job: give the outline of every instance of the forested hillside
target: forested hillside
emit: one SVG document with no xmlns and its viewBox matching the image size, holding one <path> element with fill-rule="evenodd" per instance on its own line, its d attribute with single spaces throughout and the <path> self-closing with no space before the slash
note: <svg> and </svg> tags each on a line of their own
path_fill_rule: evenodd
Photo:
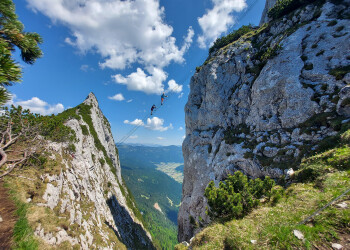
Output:
<svg viewBox="0 0 350 250">
<path fill-rule="evenodd" d="M 159 147 L 137 146 L 127 145 L 118 146 L 122 170 L 122 175 L 126 183 L 134 197 L 138 208 L 141 212 L 154 241 L 158 246 L 167 249 L 172 249 L 177 242 L 177 218 L 178 210 L 181 200 L 181 184 L 171 177 L 159 169 L 159 166 L 164 166 L 172 169 L 176 169 L 177 174 L 182 173 L 183 167 L 183 161 L 181 147 L 177 146 Z"/>
</svg>

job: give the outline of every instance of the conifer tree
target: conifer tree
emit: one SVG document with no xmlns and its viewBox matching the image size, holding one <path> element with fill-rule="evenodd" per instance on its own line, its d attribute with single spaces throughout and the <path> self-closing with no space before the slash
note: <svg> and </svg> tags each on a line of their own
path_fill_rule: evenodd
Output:
<svg viewBox="0 0 350 250">
<path fill-rule="evenodd" d="M 13 59 L 12 54 L 17 46 L 20 51 L 22 60 L 28 64 L 33 64 L 37 58 L 42 57 L 42 52 L 38 45 L 42 42 L 42 38 L 37 33 L 24 31 L 24 26 L 18 19 L 18 17 L 15 13 L 15 6 L 12 0 L 0 0 L 0 105 L 5 104 L 9 100 L 10 96 L 6 87 L 11 86 L 16 83 L 21 81 L 22 71 L 18 63 Z"/>
</svg>

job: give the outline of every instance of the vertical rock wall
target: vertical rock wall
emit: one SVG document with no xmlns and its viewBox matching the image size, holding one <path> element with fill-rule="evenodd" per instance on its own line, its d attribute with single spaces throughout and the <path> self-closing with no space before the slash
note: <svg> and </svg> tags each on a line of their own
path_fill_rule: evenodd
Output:
<svg viewBox="0 0 350 250">
<path fill-rule="evenodd" d="M 178 241 L 188 240 L 201 229 L 189 222 L 210 222 L 205 212 L 206 200 L 203 194 L 208 183 L 213 180 L 217 184 L 229 174 L 239 170 L 253 178 L 267 176 L 277 178 L 287 173 L 288 169 L 297 167 L 304 154 L 311 153 L 317 149 L 320 142 L 325 138 L 336 134 L 341 124 L 349 123 L 350 99 L 349 87 L 350 81 L 350 73 L 336 74 L 344 69 L 349 71 L 350 59 L 350 21 L 346 17 L 350 14 L 349 0 L 336 5 L 330 2 L 320 5 L 309 5 L 295 11 L 291 17 L 281 19 L 255 29 L 256 34 L 250 38 L 242 38 L 220 50 L 192 77 L 190 85 L 191 90 L 185 107 L 186 137 L 183 143 L 184 168 L 183 196 L 178 218 Z M 274 1 L 267 1 L 266 6 L 270 6 Z"/>
</svg>

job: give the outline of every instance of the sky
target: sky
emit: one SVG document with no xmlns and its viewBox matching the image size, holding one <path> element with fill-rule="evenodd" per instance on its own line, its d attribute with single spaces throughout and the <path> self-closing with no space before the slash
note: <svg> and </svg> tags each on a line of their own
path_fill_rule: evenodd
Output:
<svg viewBox="0 0 350 250">
<path fill-rule="evenodd" d="M 258 25 L 266 0 L 48 0 L 14 0 L 17 15 L 25 27 L 25 31 L 39 33 L 45 41 L 40 46 L 44 55 L 32 65 L 25 64 L 20 58 L 17 50 L 14 56 L 23 69 L 22 82 L 9 88 L 13 96 L 11 103 L 28 108 L 33 112 L 45 115 L 56 114 L 82 103 L 91 91 L 98 99 L 101 110 L 110 122 L 116 144 L 126 135 L 131 134 L 125 142 L 164 145 L 181 145 L 185 134 L 185 120 L 184 107 L 188 99 L 190 78 L 194 74 L 196 66 L 202 65 L 208 55 L 208 49 L 217 38 L 228 34 L 243 25 L 251 24 Z M 150 109 L 153 104 L 160 108 L 150 117 Z M 168 96 L 160 107 L 160 96 L 164 92 Z M 134 133 L 130 133 L 136 125 L 138 128 Z"/>
</svg>

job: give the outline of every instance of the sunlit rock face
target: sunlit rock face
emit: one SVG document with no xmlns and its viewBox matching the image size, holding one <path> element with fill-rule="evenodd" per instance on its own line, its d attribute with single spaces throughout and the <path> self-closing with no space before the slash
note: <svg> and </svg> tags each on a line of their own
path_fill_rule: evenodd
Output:
<svg viewBox="0 0 350 250">
<path fill-rule="evenodd" d="M 205 212 L 207 204 L 203 194 L 208 182 L 213 181 L 217 184 L 229 174 L 239 170 L 252 178 L 267 176 L 277 178 L 287 174 L 288 169 L 295 167 L 304 155 L 317 149 L 319 143 L 325 138 L 336 134 L 342 123 L 349 122 L 350 108 L 349 73 L 335 75 L 337 71 L 350 65 L 350 20 L 343 17 L 349 14 L 349 0 L 337 5 L 327 2 L 321 6 L 309 5 L 295 11 L 291 17 L 272 22 L 252 40 L 243 38 L 216 52 L 195 74 L 191 80 L 188 101 L 185 107 L 186 137 L 183 143 L 184 167 L 183 197 L 178 217 L 178 241 L 188 240 L 201 229 L 190 223 L 191 216 L 196 222 L 207 223 L 209 219 Z M 261 48 L 270 48 L 274 53 L 267 54 L 261 53 Z M 267 1 L 266 6 L 272 6 L 275 1 Z"/>
<path fill-rule="evenodd" d="M 88 115 L 91 119 L 92 127 L 81 118 L 68 120 L 65 124 L 75 131 L 76 139 L 73 143 L 75 148 L 74 152 L 69 151 L 67 143 L 58 143 L 47 141 L 45 154 L 62 166 L 59 174 L 51 173 L 48 169 L 40 178 L 47 183 L 42 203 L 37 205 L 47 207 L 57 213 L 59 219 L 67 219 L 67 228 L 57 227 L 56 231 L 47 231 L 39 224 L 35 231 L 35 235 L 40 238 L 48 245 L 54 247 L 66 241 L 72 246 L 84 249 L 153 249 L 151 236 L 144 228 L 142 224 L 137 218 L 127 202 L 128 193 L 121 176 L 121 169 L 118 154 L 108 121 L 100 110 L 96 97 L 91 92 L 83 103 L 89 106 L 90 113 Z M 107 153 L 96 146 L 96 136 Z M 70 225 L 76 225 L 78 232 L 72 232 Z M 106 159 L 106 155 L 111 159 L 109 165 Z M 88 130 L 83 132 L 83 126 Z"/>
</svg>

